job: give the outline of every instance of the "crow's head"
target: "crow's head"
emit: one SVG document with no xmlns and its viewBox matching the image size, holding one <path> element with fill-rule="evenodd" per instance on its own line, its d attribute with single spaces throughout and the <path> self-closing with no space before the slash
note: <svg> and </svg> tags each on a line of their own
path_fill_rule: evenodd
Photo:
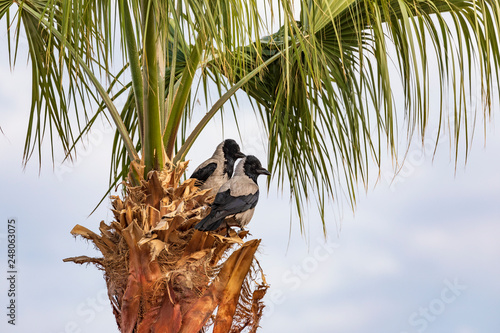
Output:
<svg viewBox="0 0 500 333">
<path fill-rule="evenodd" d="M 271 175 L 269 171 L 262 167 L 261 162 L 255 156 L 251 155 L 247 155 L 244 161 L 244 165 L 243 168 L 246 175 L 257 183 L 257 177 L 262 174 L 267 175 Z"/>
<path fill-rule="evenodd" d="M 238 144 L 234 140 L 230 139 L 226 139 L 223 144 L 223 148 L 224 156 L 227 160 L 231 160 L 235 161 L 236 159 L 245 157 L 245 154 L 242 153 Z"/>
</svg>

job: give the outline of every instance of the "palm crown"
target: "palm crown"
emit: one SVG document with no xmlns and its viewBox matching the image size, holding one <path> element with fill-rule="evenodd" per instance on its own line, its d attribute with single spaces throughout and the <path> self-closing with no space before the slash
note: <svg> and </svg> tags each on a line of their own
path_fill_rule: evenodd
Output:
<svg viewBox="0 0 500 333">
<path fill-rule="evenodd" d="M 24 1 L 0 0 L 0 18 L 5 18 L 10 28 L 9 51 L 15 56 L 21 30 L 26 34 L 33 71 L 31 116 L 28 127 L 24 156 L 26 162 L 41 145 L 42 140 L 49 135 L 53 153 L 57 141 L 68 156 L 72 156 L 77 141 L 90 130 L 98 117 L 104 115 L 113 121 L 117 129 L 113 150 L 111 180 L 115 182 L 127 174 L 131 162 L 142 160 L 144 171 L 137 168 L 134 174 L 160 168 L 167 160 L 182 161 L 202 129 L 239 88 L 248 94 L 268 132 L 268 166 L 281 186 L 288 184 L 299 211 L 312 192 L 317 193 L 321 212 L 328 197 L 336 196 L 341 184 L 351 203 L 355 202 L 355 184 L 368 181 L 368 164 L 373 159 L 378 164 L 384 149 L 395 155 L 397 128 L 393 87 L 402 83 L 408 133 L 424 134 L 430 110 L 440 113 L 440 131 L 450 122 L 457 152 L 460 133 L 468 139 L 470 123 L 468 100 L 474 87 L 466 84 L 472 68 L 478 68 L 483 108 L 489 115 L 493 85 L 497 81 L 500 56 L 498 41 L 500 9 L 495 0 L 407 1 L 382 0 L 374 1 L 337 0 L 300 1 L 295 8 L 290 2 L 260 3 L 241 1 L 78 1 Z M 187 130 L 193 108 L 191 102 L 200 83 L 206 93 L 211 85 L 217 86 L 219 98 L 191 133 Z M 429 80 L 440 80 L 439 104 L 430 106 Z M 280 29 L 271 34 L 267 29 L 268 18 L 261 13 L 272 12 Z M 429 73 L 429 53 L 437 60 L 437 73 Z M 447 93 L 454 97 L 454 107 L 451 113 L 445 108 Z M 390 76 L 391 62 L 399 72 L 400 83 Z M 126 104 L 119 110 L 116 102 L 122 96 Z M 17 9 L 15 15 L 11 9 L 15 2 Z"/>
</svg>

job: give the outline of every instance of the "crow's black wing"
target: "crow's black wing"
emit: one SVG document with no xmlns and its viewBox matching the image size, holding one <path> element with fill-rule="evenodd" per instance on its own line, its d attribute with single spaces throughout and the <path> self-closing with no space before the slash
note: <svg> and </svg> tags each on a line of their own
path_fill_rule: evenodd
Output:
<svg viewBox="0 0 500 333">
<path fill-rule="evenodd" d="M 253 194 L 235 197 L 231 196 L 229 189 L 228 191 L 218 193 L 212 205 L 210 214 L 201 221 L 195 226 L 196 229 L 204 231 L 210 231 L 218 229 L 224 219 L 228 216 L 246 211 L 255 207 L 258 201 L 259 195 L 259 191 Z"/>
<path fill-rule="evenodd" d="M 202 182 L 205 182 L 213 173 L 216 169 L 217 167 L 217 163 L 213 162 L 214 163 L 210 163 L 205 166 L 198 169 L 192 174 L 190 178 L 194 178 Z"/>
<path fill-rule="evenodd" d="M 258 190 L 253 194 L 235 197 L 231 195 L 230 190 L 223 192 L 219 192 L 216 196 L 214 201 L 212 205 L 212 211 L 220 218 L 239 213 L 255 207 L 258 201 L 259 196 L 259 192 Z"/>
</svg>

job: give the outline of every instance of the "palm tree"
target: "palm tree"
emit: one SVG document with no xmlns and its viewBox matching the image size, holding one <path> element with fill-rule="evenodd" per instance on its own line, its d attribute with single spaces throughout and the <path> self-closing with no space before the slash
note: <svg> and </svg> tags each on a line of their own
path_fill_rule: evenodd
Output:
<svg viewBox="0 0 500 333">
<path fill-rule="evenodd" d="M 344 195 L 354 208 L 357 184 L 367 184 L 369 161 L 380 163 L 381 155 L 387 151 L 396 159 L 397 127 L 393 87 L 402 84 L 408 137 L 416 133 L 423 138 L 431 110 L 440 116 L 440 133 L 449 126 L 457 157 L 463 135 L 466 155 L 476 107 L 490 115 L 494 82 L 498 82 L 500 7 L 496 0 L 378 0 L 374 1 L 344 0 L 299 1 L 295 6 L 287 1 L 263 3 L 240 1 L 134 1 L 0 0 L 0 19 L 5 18 L 9 27 L 9 51 L 15 60 L 21 29 L 27 37 L 33 73 L 32 104 L 24 153 L 25 163 L 38 150 L 45 136 L 49 135 L 53 154 L 57 141 L 70 159 L 75 154 L 75 145 L 101 115 L 110 119 L 116 127 L 111 170 L 111 187 L 124 179 L 124 198 L 112 197 L 115 222 L 100 224 L 100 236 L 77 224 L 71 233 L 92 240 L 102 253 L 102 258 L 79 257 L 67 259 L 79 263 L 93 262 L 104 270 L 110 299 L 120 331 L 197 332 L 213 324 L 215 332 L 256 331 L 267 286 L 263 277 L 251 292 L 250 279 L 260 271 L 253 257 L 260 240 L 243 241 L 245 234 L 218 235 L 195 232 L 191 226 L 199 221 L 210 198 L 189 180 L 180 183 L 189 149 L 203 128 L 229 100 L 234 111 L 234 94 L 241 89 L 247 93 L 268 132 L 268 164 L 281 187 L 287 184 L 301 218 L 303 204 L 314 194 L 321 213 L 332 198 Z M 188 132 L 193 106 L 200 86 L 207 95 L 211 87 L 217 87 L 218 99 L 192 131 Z M 478 87 L 482 101 L 471 108 L 470 101 Z M 442 90 L 432 93 L 429 81 L 438 79 Z M 480 74 L 479 85 L 471 84 L 473 68 Z M 437 61 L 437 73 L 429 72 L 430 59 Z M 440 98 L 436 106 L 429 103 L 432 95 Z M 271 34 L 266 23 L 280 27 Z M 449 101 L 452 95 L 452 113 L 445 107 Z M 401 81 L 389 74 L 396 69 Z M 273 20 L 267 19 L 262 13 L 272 13 Z M 118 101 L 125 101 L 120 111 Z"/>
</svg>

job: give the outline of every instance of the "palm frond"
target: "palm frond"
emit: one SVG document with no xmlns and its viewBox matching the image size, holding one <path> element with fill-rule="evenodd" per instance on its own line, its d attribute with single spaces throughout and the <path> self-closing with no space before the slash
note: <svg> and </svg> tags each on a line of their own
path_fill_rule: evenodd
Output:
<svg viewBox="0 0 500 333">
<path fill-rule="evenodd" d="M 367 185 L 369 165 L 374 162 L 379 165 L 386 148 L 396 160 L 398 133 L 394 89 L 401 85 L 404 91 L 405 115 L 408 138 L 417 130 L 423 140 L 430 112 L 438 112 L 441 119 L 439 133 L 444 131 L 446 122 L 450 123 L 456 158 L 459 154 L 459 135 L 464 135 L 466 157 L 471 136 L 471 108 L 468 103 L 474 93 L 475 83 L 469 84 L 472 70 L 479 69 L 483 108 L 488 115 L 491 105 L 491 92 L 498 77 L 499 51 L 499 7 L 495 1 L 379 1 L 322 1 L 308 7 L 309 2 L 302 2 L 301 20 L 295 20 L 292 10 L 286 1 L 281 4 L 285 20 L 279 31 L 261 40 L 262 49 L 260 53 L 251 45 L 233 51 L 238 57 L 247 59 L 244 66 L 235 68 L 229 79 L 235 83 L 265 60 L 279 53 L 281 57 L 269 65 L 260 75 L 253 78 L 242 88 L 258 103 L 260 115 L 268 130 L 269 142 L 269 166 L 281 186 L 288 184 L 300 216 L 303 206 L 313 193 L 318 197 L 319 209 L 323 211 L 328 198 L 338 197 L 344 193 L 354 208 L 358 183 Z M 441 89 L 437 95 L 438 105 L 431 105 L 431 80 L 439 80 Z M 438 70 L 435 74 L 429 72 L 431 58 L 437 59 Z M 449 113 L 445 106 L 449 101 L 448 94 L 453 95 L 454 109 Z M 398 83 L 391 74 L 395 69 L 402 80 Z M 216 63 L 213 70 L 220 71 Z"/>
<path fill-rule="evenodd" d="M 107 41 L 111 30 L 106 28 L 109 24 L 109 2 L 87 2 L 85 6 L 76 2 L 60 1 L 38 1 L 36 2 L 17 2 L 18 6 L 14 20 L 7 16 L 7 25 L 16 27 L 13 38 L 18 42 L 22 27 L 27 38 L 32 67 L 32 102 L 24 152 L 24 163 L 28 161 L 35 151 L 38 151 L 39 163 L 42 158 L 42 145 L 44 138 L 49 137 L 53 161 L 55 148 L 58 142 L 66 156 L 70 158 L 77 142 L 90 127 L 94 118 L 90 111 L 101 99 L 106 103 L 131 155 L 136 158 L 137 154 L 133 149 L 127 133 L 106 90 L 94 74 L 99 72 L 109 78 L 109 59 L 111 55 L 111 43 Z M 2 17 L 14 3 L 10 2 L 9 8 L 2 6 Z M 17 45 L 14 51 L 9 48 L 12 57 L 17 58 Z"/>
<path fill-rule="evenodd" d="M 139 150 L 149 159 L 166 146 L 169 157 L 178 152 L 176 160 L 181 159 L 204 126 L 224 103 L 231 100 L 239 87 L 248 93 L 268 131 L 269 143 L 269 166 L 281 187 L 288 186 L 301 218 L 304 205 L 313 196 L 317 197 L 321 216 L 330 199 L 345 196 L 353 208 L 356 202 L 358 183 L 367 186 L 370 163 L 380 164 L 384 152 L 388 151 L 397 163 L 399 121 L 396 116 L 400 98 L 404 99 L 406 134 L 409 139 L 416 133 L 423 139 L 432 112 L 439 117 L 438 140 L 446 131 L 452 138 L 455 160 L 462 154 L 467 158 L 477 109 L 483 109 L 486 118 L 490 116 L 493 92 L 499 79 L 500 55 L 500 6 L 496 0 L 369 0 L 301 0 L 299 14 L 289 1 L 278 1 L 278 31 L 266 37 L 261 36 L 265 25 L 256 2 L 239 0 L 220 1 L 170 0 L 162 3 L 119 0 L 117 7 L 109 1 L 86 0 L 82 1 L 49 0 L 23 1 L 0 0 L 0 18 L 5 18 L 9 27 L 9 49 L 15 60 L 21 29 L 26 32 L 33 69 L 32 90 L 33 99 L 24 155 L 25 161 L 41 149 L 44 137 L 49 137 L 53 152 L 57 141 L 67 155 L 74 151 L 75 144 L 92 126 L 98 114 L 105 109 L 117 126 L 118 132 L 113 146 L 112 181 L 123 175 Z M 220 98 L 192 133 L 186 133 L 192 109 L 191 103 L 202 83 L 205 92 L 211 80 L 216 85 Z M 114 18 L 118 21 L 124 64 L 116 75 L 111 75 L 114 39 Z M 121 112 L 117 111 L 114 101 L 120 96 L 128 96 Z M 130 71 L 131 82 L 116 83 Z M 438 91 L 430 91 L 434 81 L 440 82 Z M 201 83 L 195 81 L 195 72 L 201 70 Z M 394 96 L 395 89 L 403 89 L 402 97 Z M 9 11 L 13 5 L 18 6 L 14 17 Z M 433 61 L 438 70 L 431 70 Z M 106 89 L 103 80 L 109 80 Z"/>
</svg>

